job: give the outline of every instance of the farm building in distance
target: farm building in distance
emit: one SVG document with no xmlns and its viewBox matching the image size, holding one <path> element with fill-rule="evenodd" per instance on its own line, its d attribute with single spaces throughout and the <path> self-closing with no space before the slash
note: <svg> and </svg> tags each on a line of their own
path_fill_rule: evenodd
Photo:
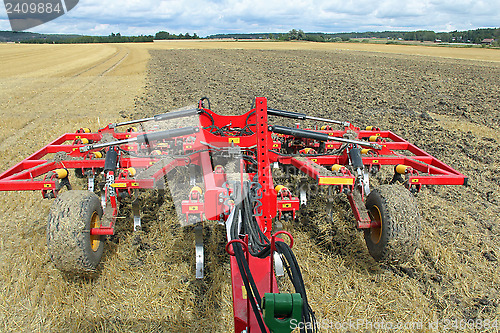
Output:
<svg viewBox="0 0 500 333">
<path fill-rule="evenodd" d="M 481 42 L 481 44 L 486 45 L 492 45 L 495 41 L 495 39 L 483 39 Z"/>
</svg>

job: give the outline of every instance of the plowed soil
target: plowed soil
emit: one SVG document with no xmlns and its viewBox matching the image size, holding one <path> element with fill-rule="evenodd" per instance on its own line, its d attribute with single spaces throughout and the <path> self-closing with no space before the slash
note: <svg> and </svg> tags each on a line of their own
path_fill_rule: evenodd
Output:
<svg viewBox="0 0 500 333">
<path fill-rule="evenodd" d="M 348 202 L 341 196 L 333 198 L 334 213 L 328 217 L 324 196 L 314 196 L 295 222 L 285 222 L 283 227 L 295 236 L 294 251 L 301 265 L 311 305 L 324 328 L 348 328 L 352 331 L 388 331 L 375 324 L 384 322 L 402 326 L 394 331 L 480 331 L 500 319 L 500 175 L 500 155 L 498 133 L 500 126 L 500 62 L 459 59 L 391 53 L 334 49 L 310 50 L 286 50 L 278 43 L 280 50 L 211 49 L 207 46 L 196 49 L 152 50 L 144 81 L 145 54 L 136 47 L 97 46 L 102 54 L 88 53 L 90 75 L 76 71 L 78 65 L 70 64 L 75 72 L 49 76 L 2 72 L 2 130 L 0 138 L 1 163 L 6 168 L 65 131 L 72 131 L 91 122 L 96 127 L 123 117 L 133 118 L 152 115 L 191 104 L 201 97 L 209 96 L 214 111 L 224 114 L 240 114 L 249 110 L 256 95 L 268 97 L 269 107 L 351 122 L 358 126 L 374 125 L 395 132 L 469 177 L 469 186 L 446 186 L 424 187 L 417 197 L 423 222 L 419 247 L 408 264 L 387 266 L 376 263 L 367 253 L 362 234 L 355 230 Z M 124 219 L 115 237 L 107 243 L 100 276 L 92 280 L 70 279 L 60 273 L 50 261 L 45 244 L 46 220 L 51 202 L 42 200 L 39 193 L 1 193 L 0 260 L 0 331 L 209 332 L 229 332 L 232 328 L 232 316 L 229 262 L 224 250 L 224 230 L 214 224 L 205 226 L 206 278 L 202 282 L 194 279 L 194 237 L 191 229 L 179 227 L 172 201 L 159 199 L 155 194 L 143 194 L 150 201 L 143 211 L 144 231 L 134 235 L 130 219 Z M 390 180 L 390 173 L 382 173 L 371 182 L 375 187 Z M 277 119 L 272 123 L 288 125 L 292 123 Z M 338 326 L 355 322 L 358 326 Z"/>
<path fill-rule="evenodd" d="M 330 119 L 347 120 L 359 126 L 374 125 L 397 133 L 468 176 L 469 187 L 426 187 L 417 197 L 423 217 L 423 230 L 419 249 L 410 263 L 400 267 L 380 267 L 367 255 L 361 235 L 352 230 L 346 202 L 340 199 L 336 204 L 341 211 L 330 225 L 323 223 L 324 201 L 311 204 L 302 216 L 303 227 L 295 226 L 295 235 L 300 238 L 296 251 L 306 271 L 306 279 L 319 318 L 334 321 L 364 319 L 375 322 L 377 318 L 395 322 L 420 321 L 428 323 L 430 319 L 498 319 L 500 294 L 498 261 L 500 234 L 499 177 L 500 165 L 499 140 L 496 134 L 500 121 L 500 71 L 499 64 L 398 55 L 336 51 L 329 52 L 307 51 L 182 50 L 178 51 L 153 51 L 149 71 L 149 90 L 140 106 L 146 114 L 184 104 L 202 96 L 209 96 L 216 112 L 241 114 L 249 108 L 255 96 L 268 96 L 270 107 L 301 112 Z"/>
</svg>

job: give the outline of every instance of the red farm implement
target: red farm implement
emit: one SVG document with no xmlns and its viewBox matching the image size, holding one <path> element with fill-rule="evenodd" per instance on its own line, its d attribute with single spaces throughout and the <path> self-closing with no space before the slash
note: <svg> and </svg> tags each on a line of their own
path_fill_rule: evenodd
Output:
<svg viewBox="0 0 500 333">
<path fill-rule="evenodd" d="M 300 269 L 292 251 L 293 239 L 291 234 L 278 228 L 275 222 L 283 218 L 294 218 L 311 194 L 306 185 L 311 184 L 329 194 L 346 194 L 356 222 L 355 228 L 363 231 L 369 252 L 378 261 L 403 262 L 416 250 L 420 231 L 420 215 L 413 196 L 425 185 L 466 185 L 467 178 L 444 163 L 393 133 L 372 126 L 362 130 L 347 122 L 311 117 L 304 114 L 268 108 L 266 98 L 255 99 L 255 108 L 240 116 L 222 116 L 211 111 L 208 99 L 202 98 L 196 107 L 162 114 L 153 117 L 109 125 L 95 133 L 83 128 L 74 133 L 63 135 L 0 175 L 0 191 L 39 190 L 45 199 L 55 198 L 48 217 L 48 252 L 56 267 L 67 274 L 80 275 L 94 275 L 99 264 L 106 237 L 114 234 L 120 204 L 126 198 L 132 198 L 133 230 L 141 229 L 140 204 L 136 193 L 141 189 L 157 189 L 163 192 L 165 180 L 170 188 L 172 170 L 187 170 L 190 189 L 178 203 L 178 211 L 185 225 L 194 225 L 196 254 L 196 278 L 203 278 L 203 221 L 217 221 L 226 226 L 227 234 L 226 252 L 230 255 L 235 332 L 290 332 L 294 326 L 309 332 L 315 331 L 314 315 L 309 305 Z M 196 126 L 150 131 L 137 131 L 132 125 L 151 123 L 158 124 L 182 118 L 195 119 Z M 271 116 L 321 123 L 314 129 L 302 129 L 298 123 L 294 128 L 272 125 L 267 121 Z M 275 184 L 277 171 L 282 175 L 297 174 L 308 180 L 293 188 Z M 286 273 L 290 278 L 297 293 L 279 293 L 276 277 Z M 370 177 L 388 168 L 392 179 L 374 189 L 370 189 Z M 74 176 L 86 179 L 86 190 L 73 190 L 70 179 Z M 128 128 L 120 133 L 117 128 Z"/>
</svg>

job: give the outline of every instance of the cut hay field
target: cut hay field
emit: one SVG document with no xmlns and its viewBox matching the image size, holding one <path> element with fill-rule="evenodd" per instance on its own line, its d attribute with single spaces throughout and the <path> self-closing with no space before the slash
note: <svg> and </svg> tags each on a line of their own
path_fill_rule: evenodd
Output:
<svg viewBox="0 0 500 333">
<path fill-rule="evenodd" d="M 255 96 L 267 97 L 271 107 L 348 121 L 360 126 L 373 124 L 398 133 L 468 176 L 470 187 L 425 187 L 417 198 L 423 217 L 421 244 L 411 262 L 401 266 L 380 266 L 369 257 L 361 234 L 352 228 L 352 217 L 344 198 L 334 200 L 338 211 L 331 221 L 326 220 L 322 198 L 312 200 L 297 223 L 285 223 L 285 229 L 295 234 L 295 251 L 302 268 L 310 301 L 320 322 L 332 324 L 361 321 L 416 325 L 393 331 L 443 331 L 447 323 L 453 332 L 452 324 L 460 321 L 478 324 L 500 320 L 500 175 L 499 131 L 500 127 L 500 50 L 466 49 L 391 45 L 246 42 L 184 42 L 139 44 L 65 45 L 0 45 L 0 171 L 5 170 L 61 134 L 86 126 L 95 129 L 123 119 L 152 115 L 191 104 L 204 95 L 210 97 L 214 111 L 228 114 L 248 111 Z M 225 231 L 212 224 L 205 229 L 207 277 L 203 282 L 194 280 L 194 237 L 190 231 L 178 228 L 171 202 L 150 204 L 143 216 L 146 228 L 138 243 L 130 221 L 125 219 L 113 242 L 108 242 L 100 275 L 94 280 L 65 279 L 49 260 L 46 245 L 46 219 L 51 202 L 41 199 L 40 193 L 1 192 L 0 201 L 0 332 L 230 332 L 232 327 L 229 262 L 222 249 Z"/>
</svg>

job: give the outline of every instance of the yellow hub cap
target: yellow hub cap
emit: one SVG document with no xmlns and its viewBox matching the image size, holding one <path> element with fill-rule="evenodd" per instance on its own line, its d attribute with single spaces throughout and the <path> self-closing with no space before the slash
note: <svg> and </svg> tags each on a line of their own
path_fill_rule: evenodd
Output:
<svg viewBox="0 0 500 333">
<path fill-rule="evenodd" d="M 100 235 L 90 235 L 90 242 L 92 250 L 95 252 L 98 250 L 100 243 Z M 92 215 L 91 220 L 90 227 L 93 228 L 100 228 L 100 218 L 98 213 L 94 212 Z"/>
<path fill-rule="evenodd" d="M 378 207 L 377 206 L 373 206 L 370 211 L 372 219 L 378 223 L 379 225 L 378 227 L 374 227 L 370 229 L 370 235 L 372 242 L 376 244 L 380 242 L 382 234 L 382 219 L 380 211 Z"/>
</svg>

